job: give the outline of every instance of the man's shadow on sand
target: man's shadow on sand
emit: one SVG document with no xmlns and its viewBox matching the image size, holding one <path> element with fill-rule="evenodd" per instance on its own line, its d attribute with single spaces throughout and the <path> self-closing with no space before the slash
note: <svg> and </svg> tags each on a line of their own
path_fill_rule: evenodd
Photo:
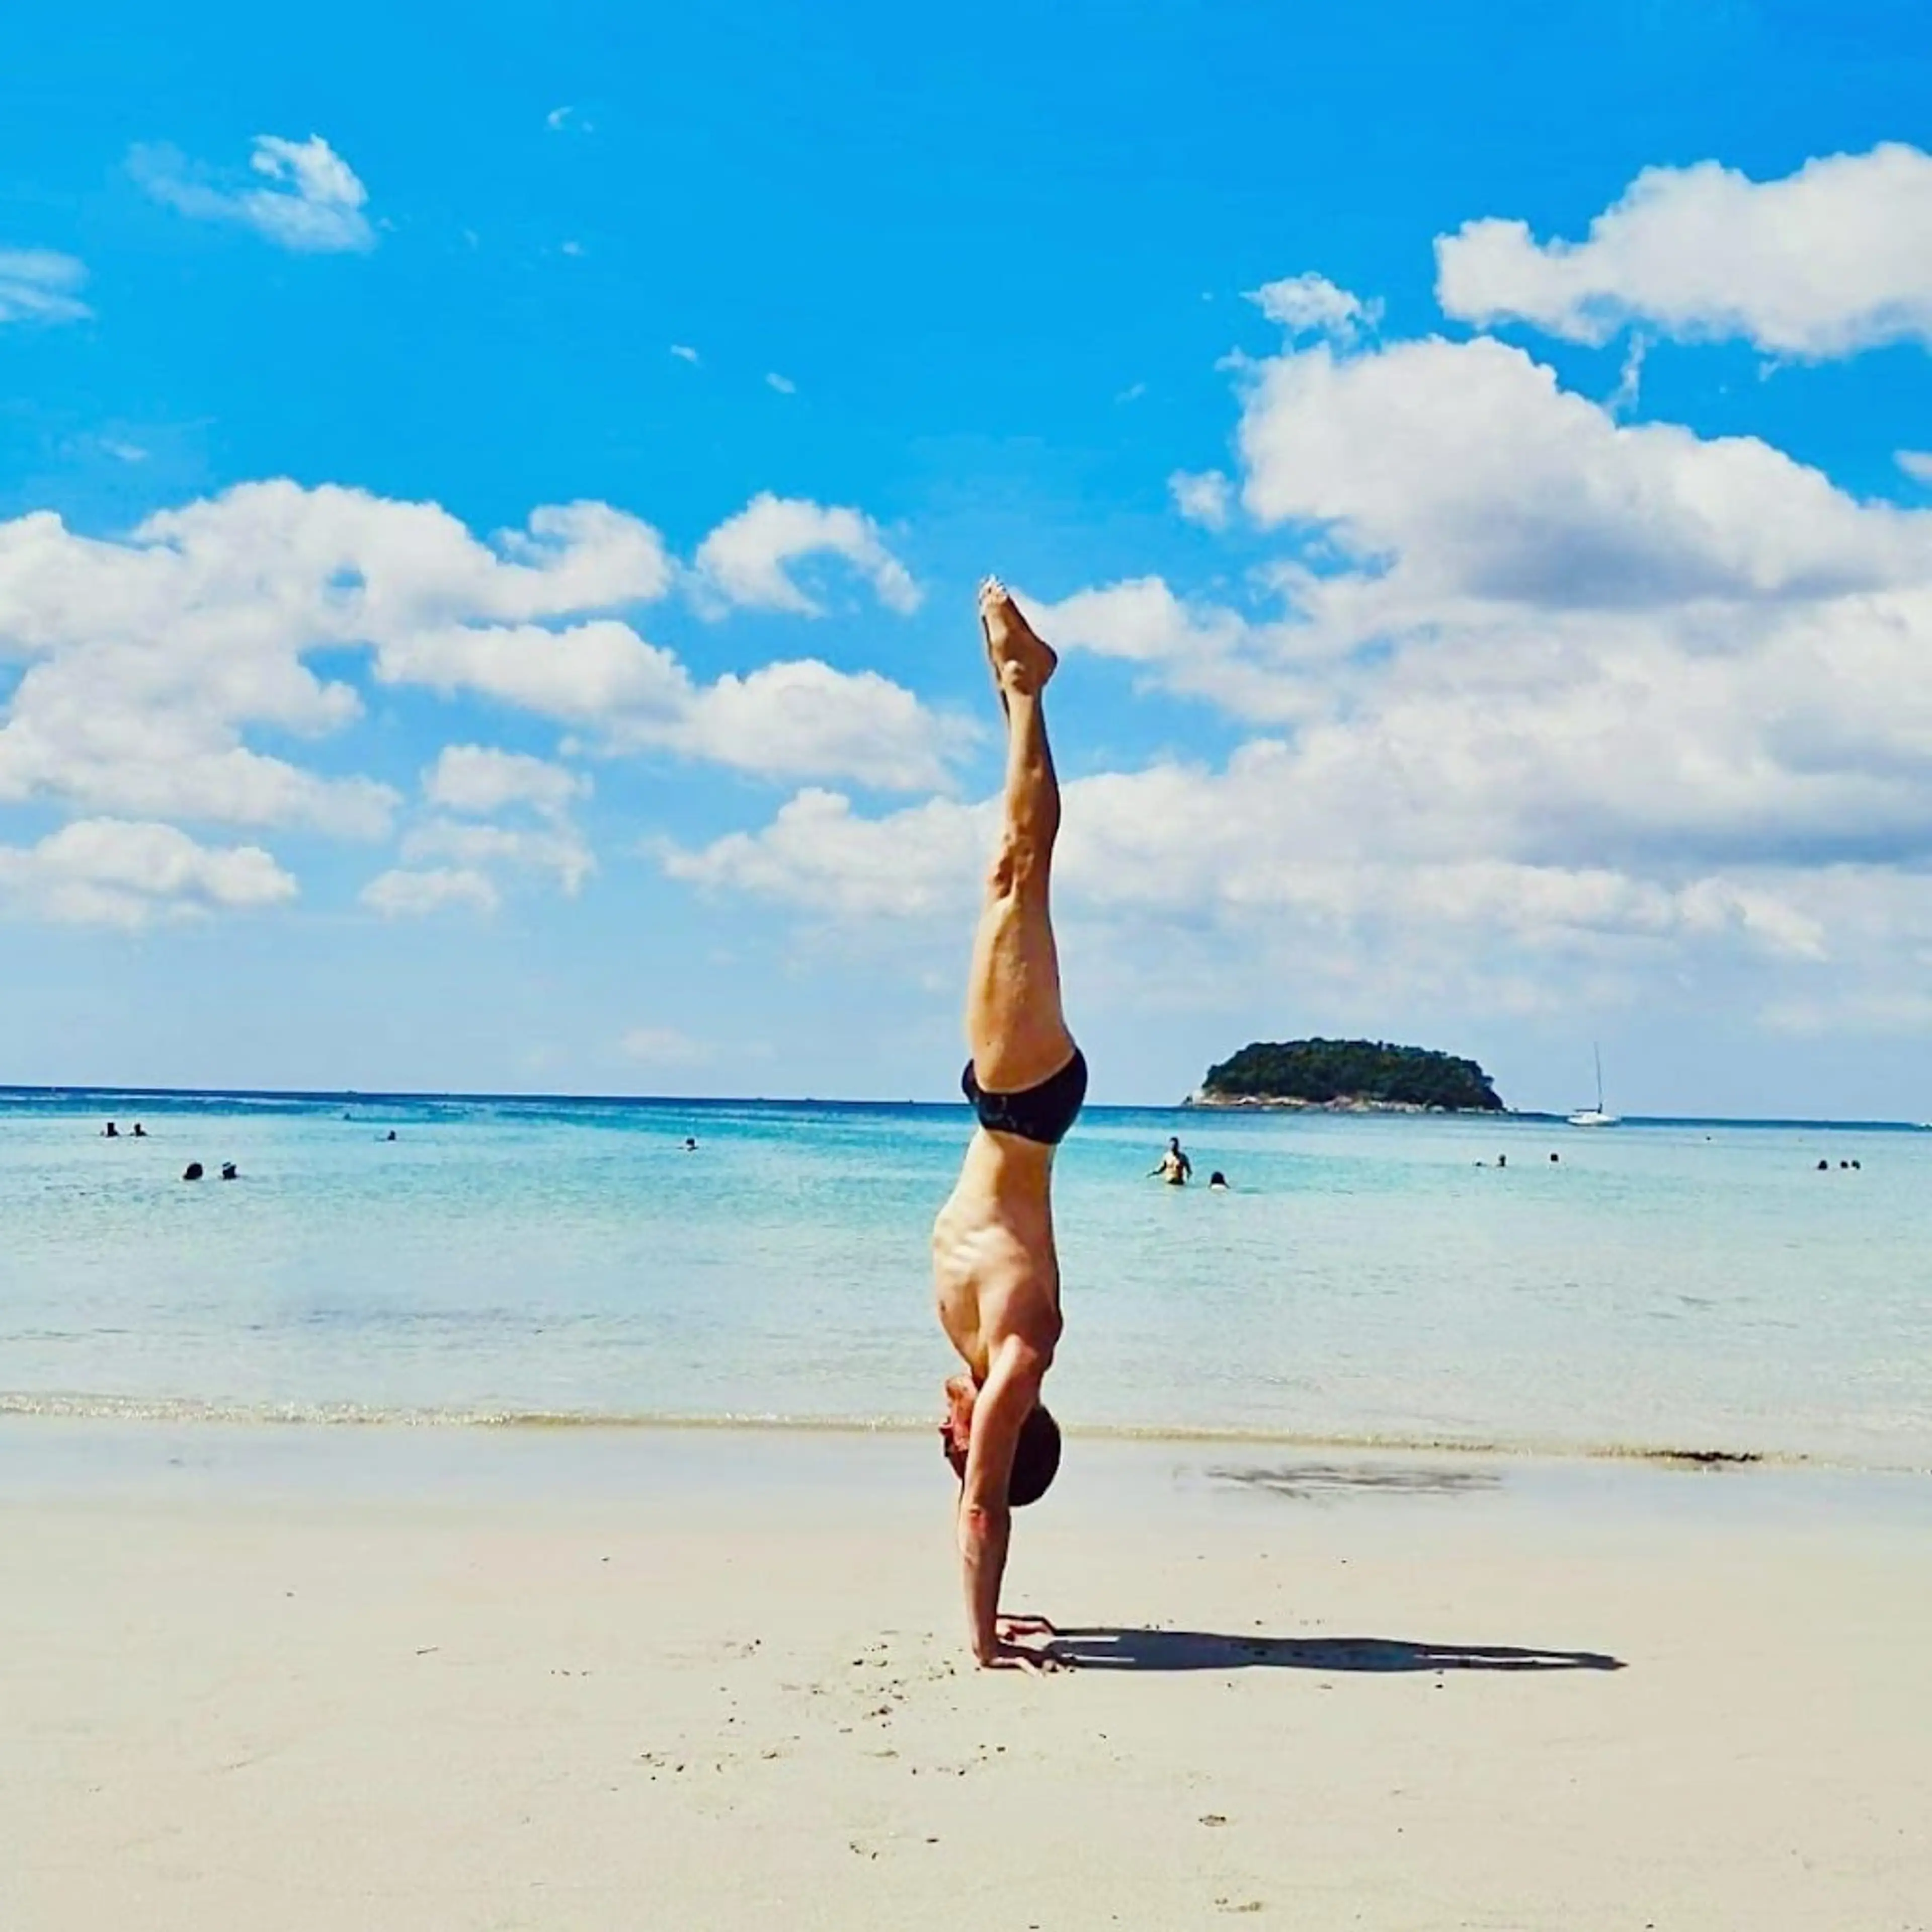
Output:
<svg viewBox="0 0 1932 1932">
<path fill-rule="evenodd" d="M 1376 1637 L 1282 1638 L 1136 1628 L 1063 1628 L 1043 1648 L 1047 1654 L 1075 1668 L 1168 1672 L 1273 1667 L 1331 1672 L 1392 1673 L 1470 1670 L 1508 1672 L 1580 1670 L 1616 1671 L 1625 1667 L 1621 1659 L 1604 1653 L 1513 1646 L 1444 1644 Z"/>
</svg>

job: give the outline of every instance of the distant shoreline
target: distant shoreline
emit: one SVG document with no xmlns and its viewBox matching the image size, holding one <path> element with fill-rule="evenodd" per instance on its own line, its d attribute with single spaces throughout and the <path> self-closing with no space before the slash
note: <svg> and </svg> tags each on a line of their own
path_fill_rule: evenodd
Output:
<svg viewBox="0 0 1932 1932">
<path fill-rule="evenodd" d="M 970 1110 L 958 1098 L 910 1099 L 844 1098 L 820 1096 L 568 1094 L 539 1091 L 326 1090 L 292 1088 L 141 1087 L 110 1084 L 0 1083 L 0 1107 L 28 1102 L 69 1103 L 98 1112 L 94 1103 L 242 1102 L 369 1107 L 399 1105 L 566 1106 L 650 1108 L 820 1108 L 968 1114 Z M 1568 1114 L 1554 1111 L 1427 1108 L 1395 1102 L 1323 1103 L 1249 1100 L 1206 1102 L 1192 1096 L 1181 1102 L 1088 1102 L 1089 1114 L 1265 1112 L 1324 1113 L 1358 1118 L 1379 1115 L 1564 1124 Z M 1922 1132 L 1932 1130 L 1932 1122 L 1905 1119 L 1832 1118 L 1788 1116 L 1655 1115 L 1625 1113 L 1620 1127 L 1684 1127 Z"/>
<path fill-rule="evenodd" d="M 1210 1094 L 1197 1090 L 1179 1103 L 1184 1109 L 1209 1111 L 1279 1111 L 1354 1114 L 1446 1115 L 1468 1118 L 1496 1118 L 1508 1117 L 1509 1110 L 1486 1108 L 1452 1108 L 1413 1102 L 1382 1100 L 1358 1096 L 1342 1096 L 1328 1101 L 1313 1101 L 1296 1097 Z M 1532 1114 L 1523 1118 L 1557 1118 Z"/>
</svg>

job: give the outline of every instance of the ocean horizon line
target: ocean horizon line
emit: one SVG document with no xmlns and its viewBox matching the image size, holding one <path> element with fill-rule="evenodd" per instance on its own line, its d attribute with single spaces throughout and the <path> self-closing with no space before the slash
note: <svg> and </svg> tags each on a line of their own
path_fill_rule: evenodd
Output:
<svg viewBox="0 0 1932 1932">
<path fill-rule="evenodd" d="M 886 1099 L 824 1096 L 578 1094 L 537 1091 L 167 1086 L 0 1082 L 0 1104 L 13 1099 L 49 1101 L 90 1100 L 279 1102 L 350 1106 L 418 1105 L 790 1110 L 814 1109 L 880 1113 L 912 1110 L 946 1114 L 970 1113 L 964 1100 Z M 1088 1102 L 1086 1113 L 1186 1114 L 1193 1121 L 1279 1118 L 1512 1122 L 1569 1125 L 1566 1112 L 1541 1109 L 1427 1110 L 1384 1115 L 1372 1110 L 1322 1107 L 1201 1109 L 1178 1102 Z M 1718 1127 L 1744 1130 L 1828 1130 L 1913 1133 L 1932 1132 L 1932 1122 L 1852 1118 L 1631 1114 L 1619 1117 L 1618 1127 Z"/>
</svg>

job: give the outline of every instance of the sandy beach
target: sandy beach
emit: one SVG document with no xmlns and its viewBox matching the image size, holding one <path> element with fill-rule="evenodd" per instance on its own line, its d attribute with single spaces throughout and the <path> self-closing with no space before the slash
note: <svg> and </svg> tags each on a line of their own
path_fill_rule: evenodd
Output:
<svg viewBox="0 0 1932 1932">
<path fill-rule="evenodd" d="M 1054 1616 L 1079 1668 L 1040 1681 L 964 1667 L 944 1476 L 928 1444 L 908 1438 L 650 1431 L 506 1438 L 470 1432 L 118 1428 L 35 1423 L 1 1429 L 0 1920 L 16 1932 L 88 1927 L 908 1927 L 931 1918 L 1013 1929 L 1212 1925 L 1228 1916 L 1299 1927 L 1919 1928 L 1932 1923 L 1932 1680 L 1923 1647 L 1932 1608 L 1932 1485 L 1806 1471 L 1718 1473 L 1080 1442 L 1052 1502 L 1021 1521 L 1009 1603 Z"/>
</svg>

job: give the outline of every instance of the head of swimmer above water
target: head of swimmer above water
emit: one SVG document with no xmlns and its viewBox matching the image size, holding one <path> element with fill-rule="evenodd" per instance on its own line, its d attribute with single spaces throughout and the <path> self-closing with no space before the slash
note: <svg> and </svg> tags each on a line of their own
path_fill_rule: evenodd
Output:
<svg viewBox="0 0 1932 1932">
<path fill-rule="evenodd" d="M 1008 1488 L 1008 1506 L 1019 1508 L 1040 1499 L 1054 1480 L 1060 1460 L 1061 1439 L 1058 1424 L 1044 1405 L 1036 1403 L 1021 1426 Z M 978 1390 L 969 1376 L 962 1375 L 950 1378 L 946 1384 L 947 1413 L 940 1427 L 944 1452 L 956 1477 L 964 1484 Z"/>
</svg>

